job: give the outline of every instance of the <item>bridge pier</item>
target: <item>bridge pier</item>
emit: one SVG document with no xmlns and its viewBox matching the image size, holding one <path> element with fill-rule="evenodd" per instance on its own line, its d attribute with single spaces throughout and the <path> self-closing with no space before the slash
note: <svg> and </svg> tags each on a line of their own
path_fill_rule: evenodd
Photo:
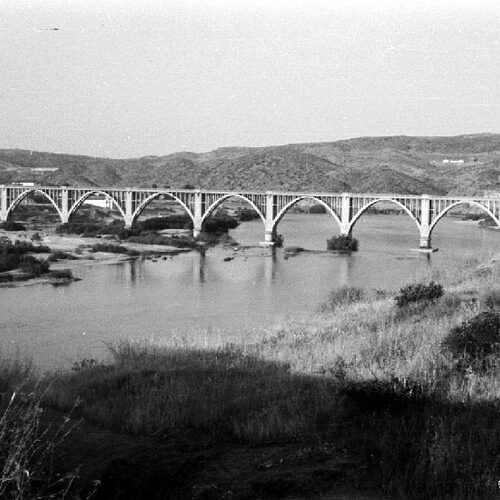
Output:
<svg viewBox="0 0 500 500">
<path fill-rule="evenodd" d="M 274 246 L 274 239 L 276 231 L 275 230 L 275 225 L 274 220 L 268 220 L 273 216 L 272 209 L 268 216 L 267 212 L 266 215 L 269 219 L 265 221 L 265 226 L 264 241 L 259 242 L 260 246 L 270 247 Z"/>
<path fill-rule="evenodd" d="M 431 246 L 431 228 L 430 224 L 431 220 L 431 201 L 429 195 L 423 194 L 421 197 L 421 205 L 420 209 L 421 215 L 420 227 L 420 231 L 419 250 L 426 252 L 432 252 L 438 249 L 433 250 Z"/>
<path fill-rule="evenodd" d="M 60 213 L 61 223 L 64 224 L 65 224 L 69 222 L 70 214 L 67 212 L 62 212 Z"/>
<path fill-rule="evenodd" d="M 419 249 L 424 250 L 432 250 L 431 244 L 431 240 L 430 236 L 426 235 L 427 236 L 420 235 L 419 248 Z"/>
<path fill-rule="evenodd" d="M 351 223 L 352 212 L 351 203 L 351 195 L 348 193 L 342 193 L 341 203 L 340 224 L 340 236 L 349 236 L 352 228 Z"/>
<path fill-rule="evenodd" d="M 133 224 L 133 220 L 134 220 L 132 215 L 125 215 L 124 220 L 124 227 L 127 229 L 131 229 Z"/>
<path fill-rule="evenodd" d="M 193 230 L 192 232 L 193 238 L 198 238 L 201 233 L 203 229 L 203 218 L 201 217 L 195 217 L 193 221 Z"/>
<path fill-rule="evenodd" d="M 7 189 L 6 185 L 2 185 L 1 187 L 0 185 L 0 221 L 4 222 L 7 221 L 8 215 Z"/>
</svg>

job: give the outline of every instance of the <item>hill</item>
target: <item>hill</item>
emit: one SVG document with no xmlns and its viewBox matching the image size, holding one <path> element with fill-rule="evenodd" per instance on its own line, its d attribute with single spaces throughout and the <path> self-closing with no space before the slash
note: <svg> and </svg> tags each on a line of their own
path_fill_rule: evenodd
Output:
<svg viewBox="0 0 500 500">
<path fill-rule="evenodd" d="M 220 148 L 207 153 L 180 152 L 162 156 L 149 156 L 131 159 L 115 159 L 8 149 L 0 150 L 0 183 L 23 181 L 34 181 L 40 184 L 61 185 L 160 187 L 180 188 L 189 185 L 201 188 L 275 190 L 377 192 L 481 195 L 487 192 L 500 192 L 500 134 L 478 134 L 449 137 L 366 137 L 330 142 L 299 144 L 258 148 L 236 147 Z"/>
</svg>

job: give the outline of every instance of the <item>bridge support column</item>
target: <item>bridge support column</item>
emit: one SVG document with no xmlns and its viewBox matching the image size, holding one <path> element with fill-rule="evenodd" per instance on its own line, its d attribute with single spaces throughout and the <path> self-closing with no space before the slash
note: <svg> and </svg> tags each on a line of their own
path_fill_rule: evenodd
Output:
<svg viewBox="0 0 500 500">
<path fill-rule="evenodd" d="M 345 236 L 350 235 L 351 231 L 350 221 L 351 217 L 351 197 L 349 193 L 342 193 L 341 212 L 341 218 L 340 235 Z"/>
<path fill-rule="evenodd" d="M 431 228 L 430 224 L 431 218 L 431 203 L 428 195 L 422 195 L 421 200 L 420 233 L 419 246 L 419 250 L 427 252 L 431 252 L 436 251 L 431 248 Z"/>
<path fill-rule="evenodd" d="M 63 187 L 61 193 L 61 207 L 60 216 L 62 224 L 68 223 L 69 221 L 69 210 L 68 195 L 68 191 L 66 187 Z"/>
<path fill-rule="evenodd" d="M 7 221 L 8 214 L 7 199 L 7 187 L 3 185 L 4 186 L 0 186 L 0 221 L 5 222 L 3 221 Z"/>
<path fill-rule="evenodd" d="M 125 193 L 125 217 L 124 215 L 125 228 L 131 229 L 133 222 L 133 207 L 132 192 L 128 187 Z"/>
<path fill-rule="evenodd" d="M 193 221 L 193 238 L 198 238 L 202 231 L 202 229 L 203 219 L 201 218 L 195 217 L 195 219 Z"/>
<path fill-rule="evenodd" d="M 203 204 L 202 195 L 201 191 L 197 190 L 194 194 L 194 208 L 193 231 L 193 238 L 198 238 L 202 231 L 203 221 Z"/>
<path fill-rule="evenodd" d="M 264 241 L 258 243 L 263 246 L 274 246 L 275 226 L 274 216 L 275 198 L 276 195 L 270 192 L 266 192 L 266 199 L 265 222 L 265 228 Z"/>
</svg>

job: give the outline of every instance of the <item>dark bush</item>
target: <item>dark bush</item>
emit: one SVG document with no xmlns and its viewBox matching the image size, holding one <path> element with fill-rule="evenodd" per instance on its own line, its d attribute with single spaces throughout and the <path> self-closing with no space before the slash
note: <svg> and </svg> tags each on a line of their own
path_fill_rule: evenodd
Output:
<svg viewBox="0 0 500 500">
<path fill-rule="evenodd" d="M 46 260 L 40 260 L 32 256 L 26 255 L 21 257 L 18 267 L 24 272 L 32 276 L 39 276 L 45 273 L 49 270 L 49 262 Z"/>
<path fill-rule="evenodd" d="M 130 236 L 127 240 L 128 242 L 133 243 L 152 245 L 162 245 L 173 246 L 178 248 L 183 247 L 194 247 L 194 240 L 189 237 L 170 236 L 166 236 L 152 232 L 141 232 L 141 234 L 137 236 Z"/>
<path fill-rule="evenodd" d="M 97 243 L 90 247 L 92 252 L 104 252 L 121 254 L 125 254 L 131 256 L 137 256 L 141 253 L 135 250 L 129 249 L 123 246 L 114 244 L 106 243 Z"/>
<path fill-rule="evenodd" d="M 358 240 L 350 235 L 338 235 L 340 236 L 335 236 L 327 240 L 327 249 L 330 250 L 355 251 L 359 250 L 358 249 Z"/>
<path fill-rule="evenodd" d="M 411 303 L 434 300 L 442 296 L 444 292 L 442 285 L 432 281 L 428 284 L 420 283 L 408 285 L 400 289 L 399 293 L 395 298 L 395 300 L 397 307 L 401 308 Z"/>
<path fill-rule="evenodd" d="M 500 308 L 500 289 L 498 288 L 488 289 L 482 296 L 481 299 L 485 307 L 495 310 Z"/>
<path fill-rule="evenodd" d="M 452 329 L 448 335 L 443 341 L 442 346 L 453 354 L 454 357 L 458 358 L 462 357 L 479 358 L 492 353 L 498 351 L 500 347 L 500 314 L 490 311 L 485 311 L 464 322 Z"/>
<path fill-rule="evenodd" d="M 62 251 L 53 251 L 48 258 L 49 262 L 54 262 L 60 260 L 75 260 L 78 258 L 73 255 L 69 253 Z"/>
<path fill-rule="evenodd" d="M 136 224 L 134 228 L 135 229 L 147 231 L 156 231 L 166 229 L 189 229 L 193 226 L 191 218 L 187 215 L 173 215 L 175 216 L 159 217 L 150 218 Z"/>
<path fill-rule="evenodd" d="M 56 229 L 56 233 L 69 234 L 90 234 L 88 233 L 96 234 L 106 225 L 96 223 L 80 222 L 70 222 L 68 223 L 60 224 Z"/>
<path fill-rule="evenodd" d="M 236 211 L 236 216 L 240 222 L 243 222 L 261 218 L 257 211 L 251 208 L 241 208 Z"/>
<path fill-rule="evenodd" d="M 316 205 L 312 205 L 309 209 L 309 213 L 312 214 L 326 214 L 327 211 L 326 210 L 325 206 L 321 204 L 314 204 Z"/>
<path fill-rule="evenodd" d="M 30 259 L 34 259 L 36 262 L 40 262 L 33 257 L 29 257 L 25 254 L 32 253 L 50 253 L 50 248 L 42 245 L 34 245 L 30 242 L 24 241 L 16 241 L 13 243 L 7 239 L 3 239 L 0 243 L 0 272 L 4 272 L 16 269 L 21 268 L 21 263 L 24 262 L 24 267 L 30 267 Z M 38 264 L 33 261 L 33 266 L 38 268 Z"/>
<path fill-rule="evenodd" d="M 283 247 L 284 241 L 284 236 L 281 234 L 274 234 L 273 238 L 273 242 L 275 247 Z"/>
<path fill-rule="evenodd" d="M 22 224 L 18 222 L 11 221 L 7 221 L 0 224 L 0 229 L 2 229 L 6 231 L 21 231 L 26 230 L 26 227 Z"/>
<path fill-rule="evenodd" d="M 71 270 L 67 269 L 62 269 L 58 270 L 54 270 L 50 271 L 50 275 L 52 278 L 61 279 L 71 280 L 74 278 Z"/>
<path fill-rule="evenodd" d="M 27 253 L 50 253 L 51 249 L 47 246 L 43 245 L 34 245 L 30 242 L 17 240 L 13 243 L 8 240 L 3 240 L 0 243 L 0 253 L 14 254 L 23 255 Z"/>
<path fill-rule="evenodd" d="M 236 218 L 231 216 L 225 215 L 221 215 L 219 216 L 211 216 L 207 218 L 203 226 L 203 231 L 207 233 L 214 234 L 221 234 L 226 232 L 230 229 L 236 228 L 239 224 Z"/>
</svg>

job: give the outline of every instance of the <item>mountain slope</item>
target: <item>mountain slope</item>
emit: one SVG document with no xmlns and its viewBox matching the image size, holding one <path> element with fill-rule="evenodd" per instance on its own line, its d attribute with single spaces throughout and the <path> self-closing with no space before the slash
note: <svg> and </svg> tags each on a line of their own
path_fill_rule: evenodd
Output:
<svg viewBox="0 0 500 500">
<path fill-rule="evenodd" d="M 62 185 L 161 187 L 166 186 L 178 188 L 188 185 L 210 189 L 245 189 L 343 192 L 342 191 L 422 194 L 464 194 L 476 195 L 500 190 L 500 134 L 478 134 L 449 137 L 365 137 L 325 143 L 295 144 L 262 148 L 234 147 L 220 148 L 207 153 L 180 152 L 162 156 L 149 156 L 132 159 L 115 159 L 13 150 L 0 150 L 0 183 L 34 180 L 39 183 Z"/>
</svg>

